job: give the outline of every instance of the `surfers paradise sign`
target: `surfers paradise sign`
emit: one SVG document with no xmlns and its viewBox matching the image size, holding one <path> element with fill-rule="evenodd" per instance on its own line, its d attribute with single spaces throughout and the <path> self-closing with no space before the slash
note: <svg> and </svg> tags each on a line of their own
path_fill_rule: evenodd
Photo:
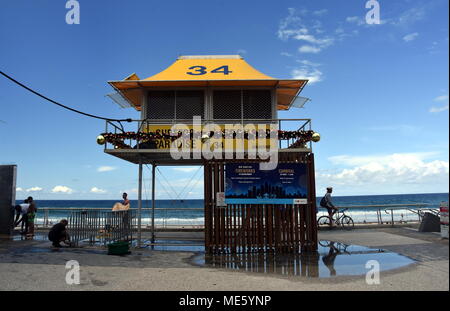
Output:
<svg viewBox="0 0 450 311">
<path fill-rule="evenodd" d="M 172 125 L 170 129 L 170 135 L 179 137 L 170 143 L 170 154 L 172 158 L 176 160 L 185 159 L 204 159 L 208 160 L 217 159 L 259 159 L 268 161 L 259 163 L 260 170 L 272 170 L 277 167 L 278 159 L 278 124 L 269 123 L 255 124 L 222 124 L 220 125 L 212 123 L 202 125 L 201 117 L 193 117 L 193 125 L 179 124 Z M 182 135 L 178 135 L 181 131 Z"/>
</svg>

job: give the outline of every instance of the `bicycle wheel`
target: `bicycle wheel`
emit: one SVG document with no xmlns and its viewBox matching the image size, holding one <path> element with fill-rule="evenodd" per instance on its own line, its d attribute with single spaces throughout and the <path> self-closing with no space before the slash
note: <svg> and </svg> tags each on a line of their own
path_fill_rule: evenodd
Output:
<svg viewBox="0 0 450 311">
<path fill-rule="evenodd" d="M 318 229 L 330 228 L 330 220 L 328 216 L 322 216 L 318 219 L 317 223 Z"/>
<path fill-rule="evenodd" d="M 342 227 L 347 230 L 350 230 L 354 228 L 354 223 L 353 219 L 349 216 L 344 216 L 341 220 L 340 222 Z"/>
</svg>

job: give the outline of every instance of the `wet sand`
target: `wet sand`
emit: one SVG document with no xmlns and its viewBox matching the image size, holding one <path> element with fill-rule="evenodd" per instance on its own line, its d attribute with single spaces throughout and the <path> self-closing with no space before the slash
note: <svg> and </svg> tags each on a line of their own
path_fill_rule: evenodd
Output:
<svg viewBox="0 0 450 311">
<path fill-rule="evenodd" d="M 7 290 L 227 290 L 280 290 L 284 291 L 325 290 L 449 290 L 448 240 L 443 240 L 435 233 L 419 233 L 409 228 L 384 228 L 380 229 L 364 229 L 349 231 L 337 231 L 321 232 L 319 237 L 322 239 L 386 249 L 412 258 L 417 262 L 403 268 L 381 272 L 380 285 L 366 285 L 365 275 L 353 276 L 339 276 L 328 278 L 310 278 L 298 276 L 237 271 L 196 265 L 193 260 L 198 254 L 191 252 L 155 251 L 147 249 L 133 250 L 132 254 L 127 256 L 107 256 L 105 249 L 87 247 L 76 249 L 62 249 L 54 252 L 50 247 L 50 243 L 44 240 L 22 241 L 1 240 L 0 245 L 0 290 Z M 65 265 L 68 260 L 77 260 L 80 264 L 80 285 L 67 285 L 65 279 L 67 271 Z"/>
</svg>

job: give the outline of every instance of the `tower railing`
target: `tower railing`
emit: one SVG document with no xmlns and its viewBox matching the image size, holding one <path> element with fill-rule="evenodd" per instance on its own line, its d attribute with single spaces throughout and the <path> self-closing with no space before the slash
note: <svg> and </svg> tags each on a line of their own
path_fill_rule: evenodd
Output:
<svg viewBox="0 0 450 311">
<path fill-rule="evenodd" d="M 235 125 L 239 124 L 244 126 L 249 124 L 260 125 L 269 125 L 276 126 L 279 131 L 312 131 L 311 119 L 291 119 L 283 118 L 281 119 L 201 119 L 200 124 L 195 124 L 202 127 L 209 124 L 216 124 L 220 126 L 227 125 L 225 124 Z M 149 127 L 162 126 L 171 126 L 177 124 L 184 124 L 188 126 L 193 126 L 193 119 L 160 119 L 156 120 L 150 119 L 145 119 L 143 120 L 133 120 L 124 124 L 119 122 L 106 121 L 105 129 L 105 133 L 116 134 L 123 134 L 131 132 L 138 133 L 145 133 Z M 138 139 L 128 138 L 124 140 L 124 144 L 134 149 L 140 149 L 140 145 L 141 141 Z M 296 138 L 291 138 L 287 139 L 279 139 L 279 148 L 287 148 L 296 142 Z M 116 148 L 106 141 L 104 146 L 104 150 Z M 311 142 L 307 142 L 307 146 L 310 150 L 312 147 Z"/>
</svg>

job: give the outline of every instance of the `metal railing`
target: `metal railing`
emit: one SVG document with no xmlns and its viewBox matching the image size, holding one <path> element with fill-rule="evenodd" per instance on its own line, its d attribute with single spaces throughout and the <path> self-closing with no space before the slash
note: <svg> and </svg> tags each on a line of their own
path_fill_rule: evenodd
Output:
<svg viewBox="0 0 450 311">
<path fill-rule="evenodd" d="M 432 208 L 429 204 L 421 203 L 413 203 L 411 204 L 390 204 L 366 205 L 336 206 L 340 209 L 348 209 L 345 213 L 353 218 L 356 224 L 368 224 L 387 225 L 395 226 L 395 224 L 420 223 L 425 213 L 429 212 L 439 216 L 439 208 Z M 327 211 L 322 211 L 318 213 L 318 217 L 323 215 L 327 215 Z M 364 210 L 369 208 L 374 210 Z"/>
<path fill-rule="evenodd" d="M 278 130 L 303 131 L 312 130 L 311 119 L 202 119 L 199 125 L 204 126 L 210 124 L 224 125 L 227 124 L 237 124 L 246 125 L 251 124 L 278 125 Z M 149 126 L 164 126 L 179 124 L 185 124 L 189 126 L 193 125 L 193 119 L 162 119 L 154 120 L 146 119 L 144 120 L 132 120 L 129 122 L 125 123 L 126 127 L 120 122 L 106 121 L 105 133 L 119 134 L 128 132 L 145 133 Z M 123 142 L 130 146 L 132 149 L 140 149 L 140 140 L 135 140 L 130 138 Z M 291 139 L 279 140 L 279 148 L 287 148 L 297 140 L 293 138 Z M 109 143 L 105 143 L 104 150 L 109 149 Z M 307 147 L 311 149 L 312 145 L 310 141 Z M 290 122 L 290 126 L 286 125 Z"/>
<path fill-rule="evenodd" d="M 439 216 L 439 209 L 431 207 L 429 204 L 383 204 L 381 205 L 362 205 L 340 206 L 338 208 L 348 208 L 346 213 L 354 219 L 355 223 L 360 224 L 390 225 L 410 223 L 419 223 L 426 212 L 430 212 Z M 167 229 L 174 228 L 181 229 L 185 228 L 204 229 L 204 208 L 155 208 L 155 229 Z M 36 220 L 37 227 L 48 228 L 62 219 L 70 217 L 71 213 L 76 212 L 90 211 L 105 212 L 112 211 L 108 208 L 39 208 Z M 151 229 L 151 222 L 152 208 L 142 208 L 142 213 L 141 228 L 146 229 Z M 190 218 L 182 218 L 179 212 L 191 212 Z M 327 214 L 326 210 L 319 207 L 319 211 L 317 217 Z M 133 222 L 133 227 L 137 227 L 137 222 Z M 132 211 L 138 211 L 134 207 Z"/>
</svg>

